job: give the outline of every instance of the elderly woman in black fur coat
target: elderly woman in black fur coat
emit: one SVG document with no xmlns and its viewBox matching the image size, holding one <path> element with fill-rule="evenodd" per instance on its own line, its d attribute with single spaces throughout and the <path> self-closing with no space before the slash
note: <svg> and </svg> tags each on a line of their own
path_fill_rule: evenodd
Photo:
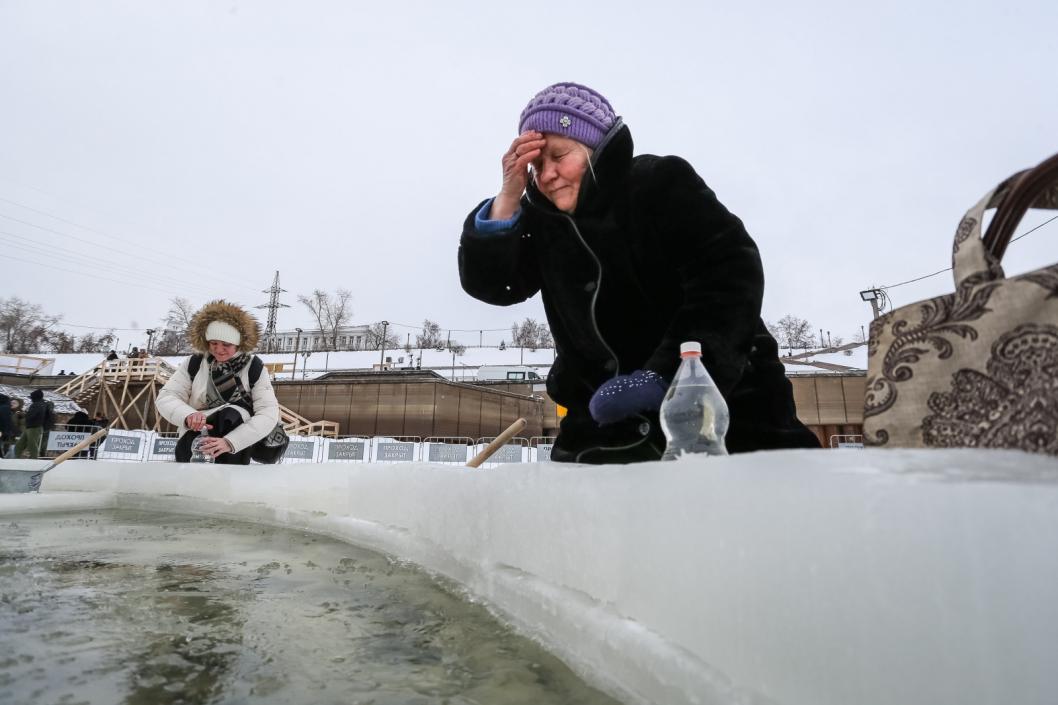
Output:
<svg viewBox="0 0 1058 705">
<path fill-rule="evenodd" d="M 540 292 L 557 351 L 546 386 L 551 397 L 567 409 L 551 457 L 558 462 L 619 463 L 659 459 L 666 445 L 658 419 L 659 404 L 680 363 L 679 344 L 685 341 L 700 341 L 703 361 L 726 400 L 732 417 L 725 444 L 731 452 L 798 447 L 820 447 L 816 436 L 796 418 L 791 389 L 773 339 L 760 319 L 764 277 L 758 250 L 739 219 L 727 210 L 686 160 L 671 156 L 634 155 L 631 133 L 603 96 L 579 84 L 559 83 L 542 90 L 521 112 L 518 135 L 502 158 L 503 180 L 499 194 L 473 208 L 465 222 L 458 255 L 462 287 L 475 298 L 496 305 L 517 304 Z"/>
</svg>

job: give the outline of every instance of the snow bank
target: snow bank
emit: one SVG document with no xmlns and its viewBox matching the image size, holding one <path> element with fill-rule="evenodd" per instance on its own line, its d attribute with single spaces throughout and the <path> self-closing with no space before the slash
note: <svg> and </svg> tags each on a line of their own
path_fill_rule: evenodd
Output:
<svg viewBox="0 0 1058 705">
<path fill-rule="evenodd" d="M 957 704 L 980 702 L 1050 703 L 1058 689 L 1054 657 L 1058 620 L 1058 461 L 1007 451 L 871 451 L 787 451 L 629 466 L 513 465 L 486 471 L 426 464 L 235 467 L 69 461 L 46 475 L 43 495 L 0 496 L 0 514 L 41 508 L 72 490 L 91 493 L 94 502 L 246 518 L 321 532 L 401 557 L 455 579 L 522 631 L 542 642 L 587 679 L 630 703 Z"/>
</svg>

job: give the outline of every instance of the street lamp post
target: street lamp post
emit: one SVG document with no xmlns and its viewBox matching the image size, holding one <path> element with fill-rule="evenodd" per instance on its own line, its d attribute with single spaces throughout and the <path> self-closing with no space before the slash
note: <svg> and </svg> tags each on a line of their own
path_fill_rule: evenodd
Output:
<svg viewBox="0 0 1058 705">
<path fill-rule="evenodd" d="M 885 295 L 881 289 L 873 288 L 872 288 L 859 292 L 862 300 L 871 304 L 873 312 L 873 316 L 876 320 L 880 315 L 879 301 L 881 301 Z"/>
<path fill-rule="evenodd" d="M 300 345 L 300 340 L 302 329 L 300 328 L 295 328 L 296 334 L 294 356 L 294 360 L 291 379 L 294 380 L 296 377 L 296 372 L 297 358 Z"/>
<path fill-rule="evenodd" d="M 381 346 L 380 365 L 380 371 L 384 371 L 386 336 L 386 332 L 389 324 L 387 320 L 381 321 L 383 327 L 380 348 Z"/>
</svg>

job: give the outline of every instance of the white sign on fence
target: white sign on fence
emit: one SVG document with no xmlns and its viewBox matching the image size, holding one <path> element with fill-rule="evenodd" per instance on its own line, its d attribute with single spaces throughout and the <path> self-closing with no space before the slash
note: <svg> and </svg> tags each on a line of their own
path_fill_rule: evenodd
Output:
<svg viewBox="0 0 1058 705">
<path fill-rule="evenodd" d="M 369 459 L 367 450 L 369 445 L 368 439 L 359 438 L 357 439 L 330 439 L 325 442 L 325 461 L 365 462 Z"/>
<path fill-rule="evenodd" d="M 413 442 L 399 441 L 387 438 L 376 439 L 373 447 L 372 462 L 410 462 L 418 459 L 418 443 Z"/>
<path fill-rule="evenodd" d="M 47 446 L 46 451 L 65 451 L 72 448 L 82 441 L 89 437 L 92 433 L 84 432 L 53 431 L 48 434 Z"/>
<path fill-rule="evenodd" d="M 178 440 L 176 436 L 167 436 L 153 435 L 149 440 L 149 446 L 148 461 L 175 461 L 175 451 Z"/>
<path fill-rule="evenodd" d="M 432 442 L 425 444 L 426 449 L 425 458 L 427 462 L 434 463 L 450 463 L 463 465 L 467 463 L 469 459 L 468 455 L 470 446 L 464 443 L 440 443 Z"/>
<path fill-rule="evenodd" d="M 281 463 L 285 464 L 298 463 L 316 463 L 320 437 L 290 436 L 289 444 L 282 459 Z"/>
<path fill-rule="evenodd" d="M 103 445 L 97 453 L 97 460 L 113 460 L 138 461 L 142 459 L 146 444 L 146 431 L 130 431 L 115 429 L 110 429 Z"/>
<path fill-rule="evenodd" d="M 539 443 L 533 449 L 531 462 L 550 462 L 551 458 L 551 452 L 553 447 L 553 443 Z"/>
<path fill-rule="evenodd" d="M 527 462 L 528 448 L 520 444 L 511 443 L 502 446 L 493 453 L 482 465 L 482 467 L 493 467 L 498 464 Z M 474 454 L 476 455 L 486 448 L 488 444 L 478 444 L 475 448 Z"/>
</svg>

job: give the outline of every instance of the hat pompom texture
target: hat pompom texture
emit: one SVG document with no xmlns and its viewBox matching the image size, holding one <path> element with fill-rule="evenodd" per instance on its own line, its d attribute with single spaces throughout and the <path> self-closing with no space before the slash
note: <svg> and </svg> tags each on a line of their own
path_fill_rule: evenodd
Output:
<svg viewBox="0 0 1058 705">
<path fill-rule="evenodd" d="M 260 325 L 256 319 L 242 307 L 224 300 L 216 300 L 208 303 L 199 310 L 191 319 L 188 334 L 192 347 L 198 352 L 207 353 L 209 348 L 207 330 L 211 322 L 219 321 L 233 327 L 239 334 L 241 339 L 237 347 L 240 352 L 250 352 L 257 348 L 260 338 Z"/>
</svg>

